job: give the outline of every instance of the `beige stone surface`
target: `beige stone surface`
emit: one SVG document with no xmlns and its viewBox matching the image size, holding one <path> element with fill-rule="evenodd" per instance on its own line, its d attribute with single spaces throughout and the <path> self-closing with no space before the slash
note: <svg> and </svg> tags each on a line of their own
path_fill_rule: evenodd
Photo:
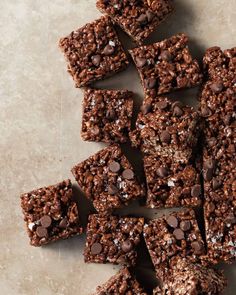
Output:
<svg viewBox="0 0 236 295">
<path fill-rule="evenodd" d="M 23 223 L 19 202 L 19 194 L 41 186 L 55 183 L 71 176 L 70 167 L 101 148 L 103 144 L 83 142 L 80 137 L 82 92 L 74 87 L 72 80 L 66 71 L 64 59 L 57 47 L 58 39 L 74 29 L 94 19 L 100 15 L 95 6 L 95 0 L 0 0 L 0 132 L 1 136 L 0 147 L 0 294 L 17 295 L 75 295 L 90 295 L 97 285 L 107 280 L 118 268 L 111 265 L 84 264 L 82 255 L 85 237 L 78 237 L 41 248 L 30 247 Z M 236 0 L 175 0 L 176 12 L 149 40 L 159 40 L 178 32 L 187 32 L 191 37 L 191 47 L 195 56 L 200 57 L 207 47 L 217 45 L 227 49 L 236 45 Z M 143 95 L 136 70 L 130 65 L 129 70 L 97 84 L 109 88 L 127 88 L 136 92 L 136 108 L 140 103 Z M 232 295 L 236 293 L 236 265 L 226 267 L 230 284 L 225 294 Z M 181 91 L 175 96 L 195 105 L 197 90 Z M 88 204 L 84 201 L 81 209 L 84 220 Z M 127 47 L 133 46 L 128 38 L 121 34 L 123 40 Z M 143 210 L 135 206 L 128 210 L 141 214 Z M 144 267 L 142 278 L 149 278 L 149 274 Z M 132 152 L 126 145 L 124 149 L 130 157 Z M 145 215 L 149 215 L 150 211 L 145 210 Z M 136 157 L 132 156 L 131 160 L 135 162 Z M 140 165 L 135 166 L 140 171 Z"/>
</svg>

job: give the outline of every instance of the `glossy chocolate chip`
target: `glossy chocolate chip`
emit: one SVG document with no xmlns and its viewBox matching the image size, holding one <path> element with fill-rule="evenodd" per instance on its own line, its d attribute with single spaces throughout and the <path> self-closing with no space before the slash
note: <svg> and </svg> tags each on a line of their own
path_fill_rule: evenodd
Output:
<svg viewBox="0 0 236 295">
<path fill-rule="evenodd" d="M 115 185 L 111 184 L 108 186 L 108 194 L 113 195 L 117 194 L 119 190 L 118 189 Z"/>
<path fill-rule="evenodd" d="M 167 176 L 168 176 L 169 172 L 169 171 L 166 167 L 162 166 L 163 167 L 158 168 L 157 172 L 158 176 L 162 177 L 163 178 Z"/>
<path fill-rule="evenodd" d="M 155 78 L 151 77 L 151 78 L 144 80 L 144 84 L 145 88 L 152 89 L 156 86 L 157 80 Z"/>
<path fill-rule="evenodd" d="M 221 181 L 216 179 L 215 177 L 212 182 L 212 186 L 213 190 L 216 190 L 221 187 L 222 183 Z"/>
<path fill-rule="evenodd" d="M 112 161 L 109 165 L 109 169 L 110 171 L 115 173 L 119 172 L 120 168 L 120 164 L 118 162 L 114 161 Z"/>
<path fill-rule="evenodd" d="M 148 19 L 146 14 L 141 14 L 137 19 L 137 21 L 141 24 L 146 24 Z"/>
<path fill-rule="evenodd" d="M 213 202 L 209 202 L 208 204 L 207 202 L 207 210 L 211 213 L 215 211 L 215 206 Z"/>
<path fill-rule="evenodd" d="M 62 219 L 59 224 L 59 227 L 65 229 L 63 228 L 67 228 L 68 224 L 68 220 L 66 217 Z"/>
<path fill-rule="evenodd" d="M 201 115 L 205 118 L 211 116 L 212 114 L 212 113 L 210 109 L 208 107 L 204 106 L 201 111 Z"/>
<path fill-rule="evenodd" d="M 40 222 L 42 226 L 42 227 L 47 228 L 51 226 L 52 222 L 52 220 L 50 216 L 46 215 L 41 217 Z"/>
<path fill-rule="evenodd" d="M 130 180 L 134 178 L 134 172 L 130 169 L 126 169 L 122 172 L 122 176 L 126 179 Z"/>
<path fill-rule="evenodd" d="M 131 251 L 132 250 L 134 245 L 133 246 L 133 242 L 128 239 L 124 241 L 121 246 L 122 250 L 126 253 Z"/>
<path fill-rule="evenodd" d="M 155 15 L 153 15 L 155 14 L 151 12 L 153 11 L 147 10 L 146 13 L 147 18 L 148 22 L 151 22 L 153 19 Z"/>
<path fill-rule="evenodd" d="M 204 179 L 207 181 L 211 181 L 213 177 L 213 169 L 211 168 L 207 168 L 204 173 Z"/>
<path fill-rule="evenodd" d="M 170 143 L 171 139 L 171 136 L 168 131 L 164 130 L 165 131 L 162 131 L 160 135 L 160 139 L 162 143 L 166 143 L 166 144 Z"/>
<path fill-rule="evenodd" d="M 91 57 L 91 59 L 92 63 L 96 66 L 99 66 L 101 61 L 101 56 L 99 55 L 95 55 Z"/>
<path fill-rule="evenodd" d="M 178 228 L 174 230 L 173 234 L 177 240 L 183 240 L 185 238 L 184 233 L 180 228 Z"/>
<path fill-rule="evenodd" d="M 172 60 L 172 56 L 170 52 L 167 50 L 165 50 L 161 52 L 160 56 L 161 60 L 169 62 Z"/>
<path fill-rule="evenodd" d="M 102 245 L 99 243 L 94 243 L 91 247 L 91 254 L 93 255 L 97 255 L 101 253 L 102 251 Z"/>
<path fill-rule="evenodd" d="M 201 185 L 197 184 L 193 186 L 191 190 L 191 196 L 195 197 L 199 197 L 201 194 Z"/>
<path fill-rule="evenodd" d="M 144 115 L 148 114 L 151 110 L 152 108 L 153 107 L 149 104 L 145 104 L 141 106 L 141 110 Z"/>
<path fill-rule="evenodd" d="M 166 101 L 160 101 L 156 103 L 157 108 L 161 110 L 163 110 L 167 108 L 168 104 Z"/>
<path fill-rule="evenodd" d="M 36 233 L 39 238 L 43 238 L 47 237 L 48 233 L 47 229 L 41 226 L 39 226 L 38 228 L 37 226 Z"/>
<path fill-rule="evenodd" d="M 191 222 L 188 220 L 183 220 L 185 221 L 181 221 L 180 225 L 180 229 L 184 231 L 189 231 L 191 228 Z"/>
<path fill-rule="evenodd" d="M 173 109 L 173 115 L 179 117 L 183 115 L 183 111 L 179 106 L 175 106 Z"/>
<path fill-rule="evenodd" d="M 211 90 L 215 93 L 218 93 L 222 91 L 224 86 L 222 82 L 215 82 L 210 85 Z"/>
<path fill-rule="evenodd" d="M 166 220 L 167 224 L 171 227 L 173 228 L 177 228 L 178 226 L 178 219 L 174 216 L 169 216 Z"/>
<path fill-rule="evenodd" d="M 107 44 L 103 51 L 103 54 L 109 56 L 107 55 L 112 55 L 114 53 L 115 49 L 114 47 L 108 44 L 108 46 Z"/>
<path fill-rule="evenodd" d="M 203 242 L 195 241 L 191 243 L 191 246 L 195 254 L 199 255 L 203 253 L 204 251 L 204 247 L 202 243 Z"/>
<path fill-rule="evenodd" d="M 136 58 L 136 64 L 138 68 L 141 68 L 146 64 L 147 60 L 145 58 L 137 57 Z"/>
</svg>

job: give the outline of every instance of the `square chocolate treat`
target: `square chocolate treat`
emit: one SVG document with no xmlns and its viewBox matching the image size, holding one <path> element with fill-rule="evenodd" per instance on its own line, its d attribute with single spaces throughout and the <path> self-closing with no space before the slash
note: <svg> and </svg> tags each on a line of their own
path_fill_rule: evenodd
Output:
<svg viewBox="0 0 236 295">
<path fill-rule="evenodd" d="M 178 212 L 174 212 L 167 216 L 165 216 L 152 220 L 147 224 L 144 225 L 144 238 L 156 271 L 157 277 L 162 280 L 163 280 L 168 273 L 170 267 L 169 263 L 171 258 L 176 257 L 181 257 L 186 258 L 193 262 L 200 261 L 200 257 L 205 253 L 204 243 L 200 233 L 194 211 L 185 209 Z"/>
<path fill-rule="evenodd" d="M 191 295 L 189 294 L 200 295 L 204 294 L 217 295 L 222 294 L 227 284 L 227 281 L 224 275 L 221 271 L 213 269 L 214 268 L 205 267 L 200 264 L 192 263 L 186 259 L 178 258 L 171 261 L 171 269 L 166 279 L 161 288 L 159 287 L 153 291 L 153 295 L 169 295 L 173 294 L 178 295 Z"/>
<path fill-rule="evenodd" d="M 200 116 L 192 107 L 184 106 L 179 102 L 173 102 L 167 98 L 161 97 L 151 98 L 150 96 L 145 99 L 142 107 L 136 122 L 136 129 L 130 133 L 130 138 L 134 147 L 140 147 L 143 153 L 147 155 L 155 155 L 163 157 L 170 157 L 173 161 L 185 163 L 188 163 L 193 153 L 193 150 L 196 146 L 201 128 L 201 124 L 199 122 Z"/>
<path fill-rule="evenodd" d="M 110 278 L 106 283 L 101 286 L 97 287 L 96 293 L 92 294 L 95 295 L 112 295 L 116 294 L 139 295 L 147 295 L 147 294 L 140 285 L 133 275 L 131 275 L 129 271 L 126 267 L 122 269 L 118 272 L 118 273 Z"/>
<path fill-rule="evenodd" d="M 82 228 L 79 222 L 79 217 L 77 205 L 73 198 L 71 180 L 66 180 L 58 184 L 38 189 L 28 193 L 21 195 L 21 205 L 27 227 L 27 231 L 30 239 L 30 244 L 34 246 L 41 246 L 61 239 L 65 239 L 82 233 Z"/>
<path fill-rule="evenodd" d="M 87 24 L 83 27 L 76 30 L 66 37 L 61 39 L 59 43 L 60 48 L 64 54 L 68 64 L 68 71 L 73 78 L 77 87 L 83 87 L 95 81 L 103 79 L 116 73 L 126 68 L 129 63 L 126 55 L 124 51 L 109 17 L 101 17 L 101 18 L 91 23 Z"/>
<path fill-rule="evenodd" d="M 204 205 L 204 210 L 205 226 L 207 247 L 208 251 L 206 256 L 201 260 L 204 264 L 208 265 L 209 263 L 216 264 L 222 261 L 229 263 L 235 261 L 236 255 L 236 234 L 235 236 L 236 228 L 236 207 L 235 200 L 229 201 L 222 195 L 218 195 L 218 198 L 206 201 Z"/>
<path fill-rule="evenodd" d="M 144 90 L 146 95 L 154 96 L 174 91 L 178 89 L 194 87 L 202 83 L 202 74 L 197 60 L 192 58 L 187 45 L 188 41 L 188 37 L 184 34 L 178 34 L 170 38 L 157 43 L 143 46 L 130 50 L 130 53 L 134 61 L 139 72 Z"/>
<path fill-rule="evenodd" d="M 132 0 L 133 1 L 127 0 L 120 1 L 114 0 L 97 0 L 97 6 L 100 11 L 109 15 L 132 39 L 138 43 L 142 43 L 159 25 L 162 22 L 171 14 L 174 8 L 171 0 L 157 0 L 153 1 L 147 0 L 140 0 L 142 1 Z"/>
<path fill-rule="evenodd" d="M 96 210 L 100 213 L 109 213 L 116 208 L 120 208 L 128 204 L 131 200 L 135 200 L 144 196 L 145 193 L 143 187 L 139 184 L 132 167 L 128 160 L 123 154 L 119 146 L 115 144 L 105 148 L 81 163 L 75 166 L 72 170 L 72 172 L 78 183 L 81 189 L 92 202 Z"/>
<path fill-rule="evenodd" d="M 189 164 L 184 164 L 173 161 L 172 158 L 167 158 L 156 156 L 150 155 L 152 156 L 144 156 L 144 168 L 146 177 L 147 187 L 147 197 L 146 206 L 150 208 L 170 207 L 197 207 L 201 205 L 202 201 L 202 196 L 200 180 L 200 176 L 197 170 L 193 165 Z"/>
<path fill-rule="evenodd" d="M 81 135 L 84 140 L 91 141 L 100 141 L 108 143 L 116 142 L 125 143 L 128 139 L 128 134 L 130 130 L 131 126 L 131 121 L 133 110 L 133 94 L 131 91 L 123 90 L 108 90 L 86 89 L 84 95 L 83 109 L 82 130 Z"/>
<path fill-rule="evenodd" d="M 94 214 L 89 216 L 88 224 L 86 234 L 87 232 L 86 246 L 84 252 L 85 262 L 104 263 L 109 262 L 115 264 L 131 265 L 135 265 L 137 257 L 137 253 L 136 246 L 140 243 L 140 239 L 143 228 L 144 222 L 143 218 L 122 217 L 112 216 L 101 216 Z"/>
</svg>

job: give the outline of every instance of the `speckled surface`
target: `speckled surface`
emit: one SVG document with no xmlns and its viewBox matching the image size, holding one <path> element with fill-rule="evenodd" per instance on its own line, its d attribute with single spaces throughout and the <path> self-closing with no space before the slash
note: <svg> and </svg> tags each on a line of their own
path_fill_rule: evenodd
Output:
<svg viewBox="0 0 236 295">
<path fill-rule="evenodd" d="M 82 142 L 80 135 L 82 91 L 75 89 L 71 78 L 66 72 L 64 59 L 57 47 L 58 39 L 100 15 L 95 6 L 95 0 L 57 0 L 53 1 L 41 0 L 0 0 L 0 7 L 0 113 L 0 209 L 0 293 L 11 295 L 49 295 L 53 294 L 62 295 L 90 295 L 97 285 L 107 280 L 119 268 L 109 265 L 83 264 L 83 256 L 84 236 L 56 243 L 45 248 L 34 248 L 29 246 L 22 218 L 19 202 L 19 194 L 44 185 L 53 184 L 71 175 L 69 168 L 101 148 L 102 144 Z M 176 12 L 148 41 L 160 40 L 178 32 L 188 32 L 192 39 L 190 46 L 198 59 L 207 47 L 217 45 L 228 48 L 236 45 L 236 0 L 180 0 L 176 2 Z M 108 88 L 127 88 L 136 92 L 136 107 L 141 103 L 142 92 L 136 70 L 132 66 L 126 71 L 98 84 Z M 235 294 L 236 284 L 236 265 L 226 267 L 230 285 L 225 294 L 231 295 Z M 175 96 L 194 103 L 197 90 L 178 92 Z M 89 205 L 84 201 L 81 209 L 84 220 Z M 133 46 L 122 33 L 122 38 L 128 47 Z M 142 210 L 136 207 L 128 210 L 141 214 Z M 126 145 L 124 149 L 129 156 L 132 152 Z M 150 278 L 145 268 L 146 277 L 141 274 L 141 278 Z M 139 171 L 141 165 L 135 165 Z M 151 213 L 146 210 L 146 215 Z M 81 196 L 80 201 L 85 200 Z"/>
</svg>

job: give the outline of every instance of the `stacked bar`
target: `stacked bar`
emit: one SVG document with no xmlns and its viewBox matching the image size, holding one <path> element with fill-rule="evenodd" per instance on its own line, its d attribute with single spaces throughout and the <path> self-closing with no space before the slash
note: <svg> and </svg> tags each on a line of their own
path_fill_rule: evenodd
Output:
<svg viewBox="0 0 236 295">
<path fill-rule="evenodd" d="M 199 114 L 188 106 L 184 106 L 179 102 L 173 102 L 169 99 L 165 97 L 153 97 L 149 96 L 145 98 L 142 108 L 142 111 L 138 116 L 136 123 L 136 129 L 129 134 L 133 145 L 140 148 L 144 155 L 144 167 L 146 176 L 147 188 L 147 200 L 146 204 L 148 208 L 173 207 L 178 207 L 182 206 L 193 207 L 198 207 L 201 203 L 201 188 L 200 184 L 199 171 L 196 167 L 193 157 L 201 127 Z"/>
<path fill-rule="evenodd" d="M 220 261 L 230 262 L 234 260 L 236 256 L 236 170 L 235 152 L 236 148 L 236 135 L 235 130 L 236 124 L 235 120 L 236 116 L 236 48 L 223 51 L 218 47 L 214 47 L 207 50 L 204 59 L 204 66 L 206 74 L 208 80 L 204 86 L 200 97 L 201 113 L 205 120 L 205 140 L 203 154 L 204 187 L 205 193 L 205 202 L 204 207 L 205 215 L 206 237 L 208 249 L 208 253 L 207 260 L 213 263 L 217 263 Z"/>
</svg>

